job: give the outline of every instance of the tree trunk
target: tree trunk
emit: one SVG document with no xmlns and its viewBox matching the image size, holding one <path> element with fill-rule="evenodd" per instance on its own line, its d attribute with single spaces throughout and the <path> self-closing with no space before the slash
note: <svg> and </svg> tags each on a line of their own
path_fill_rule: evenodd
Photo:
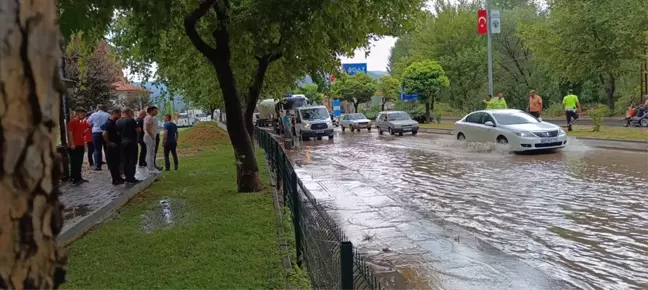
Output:
<svg viewBox="0 0 648 290">
<path fill-rule="evenodd" d="M 358 112 L 359 101 L 357 102 L 353 102 L 355 112 L 353 113 L 358 113 L 359 111 Z"/>
<path fill-rule="evenodd" d="M 254 130 L 253 117 L 261 91 L 262 90 L 265 76 L 270 63 L 278 58 L 275 56 L 267 55 L 257 59 L 257 68 L 253 82 L 249 89 L 246 107 L 245 115 L 244 115 L 247 132 L 251 140 L 253 140 Z"/>
<path fill-rule="evenodd" d="M 616 80 L 614 76 L 610 73 L 608 75 L 608 80 L 606 88 L 605 88 L 607 100 L 607 104 L 611 112 L 614 112 L 615 108 L 614 95 L 616 88 Z"/>
<path fill-rule="evenodd" d="M 430 101 L 426 101 L 425 104 L 425 109 L 426 113 L 425 120 L 426 123 L 430 123 L 431 116 Z"/>
<path fill-rule="evenodd" d="M 60 73 L 61 52 L 59 46 L 60 37 L 56 11 L 56 3 L 52 0 L 38 1 L 0 1 L 0 37 L 2 44 L 0 51 L 0 102 L 0 192 L 0 289 L 57 289 L 65 280 L 66 251 L 58 247 L 56 239 L 63 226 L 62 206 L 59 200 L 58 179 L 61 171 L 55 148 L 60 111 L 60 100 L 63 89 Z"/>
<path fill-rule="evenodd" d="M 386 100 L 384 97 L 381 104 L 381 111 L 385 111 L 385 108 Z"/>
<path fill-rule="evenodd" d="M 227 118 L 226 125 L 231 142 L 234 149 L 237 172 L 237 188 L 239 192 L 259 192 L 261 188 L 257 163 L 252 142 L 245 128 L 241 104 L 231 64 L 230 36 L 228 31 L 230 2 L 226 0 L 216 6 L 216 0 L 208 0 L 200 3 L 199 7 L 186 16 L 184 22 L 185 32 L 191 40 L 193 45 L 211 62 L 215 70 L 223 96 Z M 212 7 L 217 14 L 218 28 L 212 33 L 217 47 L 213 48 L 203 41 L 196 29 L 196 24 Z"/>
</svg>

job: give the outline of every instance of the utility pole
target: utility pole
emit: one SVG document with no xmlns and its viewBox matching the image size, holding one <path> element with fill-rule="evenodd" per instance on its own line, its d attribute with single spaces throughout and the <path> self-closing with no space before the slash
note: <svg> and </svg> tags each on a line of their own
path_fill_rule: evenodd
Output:
<svg viewBox="0 0 648 290">
<path fill-rule="evenodd" d="M 490 0 L 486 0 L 487 20 L 487 35 L 488 57 L 488 72 L 489 94 L 493 96 L 493 73 L 492 52 L 492 38 L 491 33 L 492 29 L 491 26 L 492 25 L 491 20 L 491 15 Z"/>
</svg>

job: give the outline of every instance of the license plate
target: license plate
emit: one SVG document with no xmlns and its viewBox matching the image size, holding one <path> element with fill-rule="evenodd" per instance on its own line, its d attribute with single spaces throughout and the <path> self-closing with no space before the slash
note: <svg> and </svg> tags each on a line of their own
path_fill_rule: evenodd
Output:
<svg viewBox="0 0 648 290">
<path fill-rule="evenodd" d="M 556 138 L 545 138 L 547 139 L 543 139 L 542 138 L 541 143 L 553 143 L 558 141 L 558 139 Z"/>
<path fill-rule="evenodd" d="M 318 134 L 323 134 L 324 132 L 324 130 L 316 130 L 315 133 Z"/>
<path fill-rule="evenodd" d="M 403 131 L 410 131 L 413 129 L 409 128 L 403 128 Z"/>
</svg>

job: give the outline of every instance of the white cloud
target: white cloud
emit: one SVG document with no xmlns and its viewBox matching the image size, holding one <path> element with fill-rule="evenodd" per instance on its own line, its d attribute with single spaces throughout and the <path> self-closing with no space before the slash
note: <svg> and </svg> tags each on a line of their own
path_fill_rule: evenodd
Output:
<svg viewBox="0 0 648 290">
<path fill-rule="evenodd" d="M 355 55 L 352 57 L 342 57 L 342 63 L 367 63 L 367 70 L 372 71 L 386 71 L 388 64 L 388 60 L 391 53 L 391 49 L 394 45 L 397 39 L 393 37 L 384 37 L 384 38 L 371 42 L 371 46 L 368 57 L 365 57 L 365 49 L 359 49 L 355 51 Z"/>
</svg>

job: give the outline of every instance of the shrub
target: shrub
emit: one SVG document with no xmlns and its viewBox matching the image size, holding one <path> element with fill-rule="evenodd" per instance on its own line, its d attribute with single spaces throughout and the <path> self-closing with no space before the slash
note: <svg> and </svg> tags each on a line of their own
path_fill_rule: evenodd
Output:
<svg viewBox="0 0 648 290">
<path fill-rule="evenodd" d="M 610 111 L 608 107 L 604 105 L 599 104 L 594 107 L 588 110 L 588 114 L 589 116 L 592 120 L 594 124 L 593 132 L 599 132 L 604 117 L 609 115 Z"/>
</svg>

